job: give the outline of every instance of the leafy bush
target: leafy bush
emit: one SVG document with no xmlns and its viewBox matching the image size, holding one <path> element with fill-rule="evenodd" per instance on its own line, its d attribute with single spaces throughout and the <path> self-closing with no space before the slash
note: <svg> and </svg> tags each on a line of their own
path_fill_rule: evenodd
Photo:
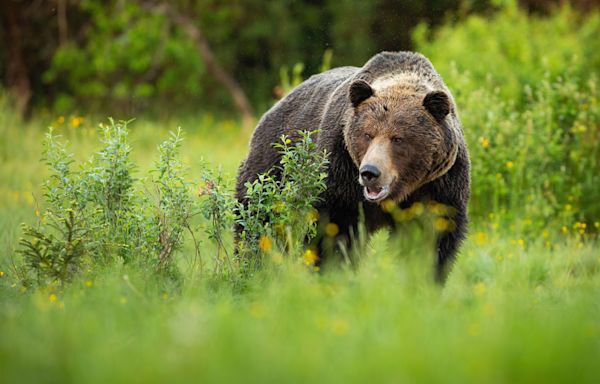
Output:
<svg viewBox="0 0 600 384">
<path fill-rule="evenodd" d="M 472 15 L 462 24 L 448 25 L 433 33 L 433 41 L 427 41 L 428 30 L 422 26 L 415 35 L 418 49 L 430 58 L 455 95 L 472 157 L 473 198 L 471 206 L 472 215 L 481 218 L 498 215 L 511 220 L 512 224 L 532 228 L 534 234 L 551 224 L 569 229 L 578 222 L 586 222 L 589 229 L 600 219 L 600 203 L 597 198 L 597 187 L 600 183 L 600 107 L 598 103 L 598 70 L 600 66 L 600 49 L 597 37 L 600 33 L 600 14 L 591 14 L 585 18 L 567 7 L 547 18 L 528 17 L 509 1 L 507 6 L 490 19 Z"/>
<path fill-rule="evenodd" d="M 273 144 L 280 150 L 282 155 L 280 166 L 266 173 L 260 175 L 252 182 L 246 182 L 246 204 L 238 203 L 236 208 L 237 216 L 235 224 L 243 228 L 238 244 L 238 252 L 242 263 L 246 264 L 261 260 L 253 256 L 272 249 L 273 245 L 280 251 L 293 252 L 303 249 L 303 243 L 312 239 L 316 234 L 318 216 L 313 207 L 319 196 L 325 189 L 326 167 L 328 163 L 327 153 L 317 151 L 311 136 L 314 132 L 300 131 L 298 141 L 293 144 L 291 139 L 285 136 L 281 136 L 281 142 Z"/>
<path fill-rule="evenodd" d="M 159 146 L 159 157 L 155 164 L 151 181 L 156 190 L 155 200 L 148 196 L 143 183 L 132 176 L 134 167 L 130 159 L 131 149 L 127 142 L 127 122 L 110 120 L 109 125 L 101 125 L 104 147 L 78 170 L 73 170 L 73 156 L 50 130 L 45 141 L 45 160 L 52 174 L 44 185 L 46 206 L 36 227 L 23 224 L 24 232 L 18 252 L 24 256 L 25 266 L 24 280 L 31 282 L 32 277 L 39 284 L 68 281 L 85 266 L 113 263 L 117 260 L 127 263 L 134 262 L 153 267 L 158 271 L 174 271 L 173 253 L 182 246 L 182 232 L 188 227 L 193 205 L 181 163 L 176 159 L 182 139 L 179 132 Z"/>
<path fill-rule="evenodd" d="M 80 270 L 115 263 L 132 263 L 177 277 L 174 255 L 183 245 L 186 230 L 199 258 L 201 239 L 192 228 L 191 218 L 199 212 L 209 221 L 203 225 L 210 244 L 214 245 L 213 272 L 218 275 L 235 277 L 250 271 L 250 266 L 260 265 L 262 253 L 271 249 L 274 241 L 278 249 L 293 252 L 303 249 L 303 242 L 316 234 L 316 216 L 312 207 L 325 186 L 327 155 L 317 150 L 309 132 L 300 132 L 296 144 L 284 136 L 281 142 L 274 144 L 282 153 L 281 165 L 248 185 L 248 205 L 243 205 L 234 198 L 221 174 L 204 167 L 201 177 L 204 183 L 198 192 L 203 199 L 194 201 L 191 194 L 191 183 L 186 180 L 186 169 L 178 157 L 182 141 L 181 130 L 158 146 L 159 155 L 147 179 L 137 179 L 133 177 L 134 165 L 130 159 L 131 148 L 127 141 L 127 122 L 110 120 L 108 125 L 101 125 L 103 148 L 78 170 L 74 170 L 73 156 L 50 130 L 45 141 L 45 158 L 51 174 L 45 184 L 45 210 L 36 226 L 23 225 L 23 234 L 18 251 L 24 258 L 22 278 L 25 284 L 65 283 L 71 280 Z M 235 259 L 226 239 L 234 223 L 245 227 Z"/>
</svg>

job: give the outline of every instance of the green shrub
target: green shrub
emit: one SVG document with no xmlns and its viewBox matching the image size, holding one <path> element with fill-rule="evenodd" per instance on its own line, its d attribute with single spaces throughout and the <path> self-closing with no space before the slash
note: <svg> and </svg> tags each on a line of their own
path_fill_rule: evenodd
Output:
<svg viewBox="0 0 600 384">
<path fill-rule="evenodd" d="M 317 150 L 309 132 L 300 132 L 296 143 L 285 137 L 275 145 L 282 153 L 281 164 L 270 173 L 262 174 L 254 183 L 248 183 L 248 205 L 244 206 L 235 199 L 219 171 L 215 173 L 203 165 L 202 178 L 204 185 L 198 194 L 204 199 L 194 201 L 191 194 L 191 183 L 186 180 L 186 170 L 179 157 L 182 138 L 180 129 L 158 147 L 159 155 L 147 178 L 138 179 L 133 176 L 135 166 L 130 159 L 131 149 L 127 140 L 127 122 L 109 120 L 109 124 L 101 126 L 103 148 L 76 171 L 72 154 L 50 129 L 45 142 L 45 158 L 51 174 L 45 184 L 45 210 L 36 226 L 23 225 L 23 234 L 18 251 L 23 257 L 22 279 L 25 284 L 63 284 L 73 279 L 81 270 L 121 263 L 136 264 L 177 278 L 175 254 L 184 244 L 187 230 L 202 268 L 205 262 L 199 257 L 201 237 L 196 235 L 191 224 L 192 217 L 199 213 L 208 221 L 203 224 L 210 245 L 214 246 L 213 273 L 222 276 L 240 276 L 251 270 L 249 266 L 261 265 L 261 255 L 268 250 L 263 241 L 275 242 L 277 249 L 295 254 L 303 249 L 304 241 L 309 240 L 316 234 L 316 218 L 312 206 L 325 187 L 327 155 Z M 226 241 L 234 223 L 244 227 L 236 259 Z M 274 172 L 281 174 L 275 179 Z"/>
<path fill-rule="evenodd" d="M 427 40 L 428 31 L 422 26 L 415 35 L 418 49 L 430 58 L 455 95 L 472 158 L 472 192 L 471 214 L 476 218 L 499 216 L 518 226 L 528 227 L 538 234 L 541 227 L 570 228 L 578 222 L 585 222 L 590 229 L 600 218 L 600 203 L 597 198 L 597 187 L 600 183 L 600 107 L 598 103 L 597 74 L 600 67 L 600 46 L 597 37 L 600 33 L 600 16 L 596 13 L 584 17 L 566 7 L 547 18 L 529 17 L 515 6 L 509 5 L 489 19 L 471 15 L 464 23 L 446 26 L 433 33 L 432 41 Z"/>
<path fill-rule="evenodd" d="M 237 214 L 236 224 L 243 228 L 238 244 L 238 252 L 243 268 L 262 260 L 254 256 L 269 252 L 274 245 L 276 250 L 293 255 L 303 248 L 304 242 L 309 241 L 316 235 L 317 215 L 313 207 L 321 193 L 325 190 L 326 167 L 328 163 L 327 153 L 317 151 L 311 136 L 314 132 L 300 131 L 298 140 L 293 144 L 290 138 L 282 136 L 281 142 L 273 144 L 282 154 L 280 165 L 275 169 L 259 175 L 255 181 L 246 183 L 246 204 L 237 204 L 236 210 Z"/>
<path fill-rule="evenodd" d="M 112 264 L 117 261 L 125 263 L 139 263 L 160 271 L 175 272 L 173 253 L 182 247 L 182 234 L 185 229 L 189 229 L 193 206 L 182 165 L 177 158 L 181 140 L 180 131 L 159 146 L 159 157 L 155 163 L 150 181 L 156 191 L 156 195 L 146 193 L 147 185 L 132 176 L 134 166 L 130 159 L 131 149 L 127 141 L 127 122 L 109 120 L 109 125 L 99 125 L 103 136 L 103 148 L 77 171 L 73 169 L 73 156 L 50 130 L 45 140 L 45 158 L 51 174 L 44 186 L 45 210 L 41 215 L 37 226 L 23 225 L 24 236 L 20 241 L 19 253 L 24 257 L 24 282 L 42 284 L 69 281 L 85 266 Z"/>
</svg>

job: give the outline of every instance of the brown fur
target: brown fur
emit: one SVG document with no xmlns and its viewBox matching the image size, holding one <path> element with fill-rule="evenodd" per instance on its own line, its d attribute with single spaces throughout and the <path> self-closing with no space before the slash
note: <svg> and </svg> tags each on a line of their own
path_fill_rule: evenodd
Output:
<svg viewBox="0 0 600 384">
<path fill-rule="evenodd" d="M 237 186 L 237 198 L 244 203 L 245 183 L 255 179 L 259 173 L 268 171 L 278 164 L 281 156 L 272 146 L 283 133 L 293 137 L 298 130 L 321 130 L 315 139 L 320 150 L 327 150 L 330 154 L 327 188 L 316 207 L 324 217 L 337 224 L 340 229 L 338 240 L 351 243 L 351 233 L 356 233 L 359 216 L 359 207 L 363 206 L 366 228 L 371 232 L 383 226 L 394 226 L 394 220 L 379 207 L 379 201 L 366 200 L 362 183 L 374 188 L 389 184 L 389 197 L 405 207 L 417 201 L 432 200 L 454 207 L 456 231 L 441 234 L 438 239 L 437 277 L 443 279 L 448 266 L 466 232 L 470 179 L 470 164 L 467 149 L 453 99 L 448 89 L 429 61 L 422 55 L 410 52 L 383 52 L 370 59 L 362 68 L 348 67 L 337 68 L 312 77 L 300 85 L 268 111 L 261 119 L 252 138 L 248 158 L 241 164 Z M 381 173 L 376 180 L 368 180 L 360 174 L 364 165 L 374 165 Z"/>
</svg>

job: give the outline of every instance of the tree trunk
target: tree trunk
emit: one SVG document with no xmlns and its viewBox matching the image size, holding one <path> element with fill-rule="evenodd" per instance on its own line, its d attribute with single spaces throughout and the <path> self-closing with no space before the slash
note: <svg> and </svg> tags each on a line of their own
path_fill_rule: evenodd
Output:
<svg viewBox="0 0 600 384">
<path fill-rule="evenodd" d="M 29 103 L 32 95 L 31 84 L 29 77 L 28 70 L 24 56 L 22 44 L 21 15 L 21 10 L 18 2 L 10 1 L 0 1 L 0 8 L 2 15 L 2 25 L 5 42 L 7 48 L 6 85 L 11 96 L 14 100 L 16 110 L 21 116 L 25 116 L 29 111 Z"/>
<path fill-rule="evenodd" d="M 66 13 L 67 7 L 67 0 L 57 0 L 57 17 L 59 45 L 63 46 L 67 43 L 68 37 L 68 30 L 67 11 Z"/>
</svg>

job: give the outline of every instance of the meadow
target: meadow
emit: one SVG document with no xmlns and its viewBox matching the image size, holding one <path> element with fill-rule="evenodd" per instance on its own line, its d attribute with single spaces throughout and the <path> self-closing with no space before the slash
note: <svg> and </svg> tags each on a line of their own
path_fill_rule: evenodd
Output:
<svg viewBox="0 0 600 384">
<path fill-rule="evenodd" d="M 43 183 L 51 173 L 41 160 L 46 127 L 53 126 L 80 165 L 101 147 L 98 126 L 106 117 L 42 114 L 25 123 L 0 99 L 0 382 L 309 382 L 597 382 L 600 378 L 600 197 L 600 109 L 597 86 L 600 60 L 597 37 L 600 30 L 600 18 L 596 13 L 584 17 L 566 8 L 547 18 L 531 18 L 510 7 L 489 18 L 470 16 L 464 23 L 430 31 L 420 27 L 414 37 L 419 49 L 430 58 L 456 96 L 473 163 L 473 195 L 470 207 L 471 223 L 468 237 L 444 287 L 431 280 L 431 248 L 419 226 L 410 227 L 401 238 L 378 232 L 361 251 L 357 265 L 340 264 L 317 272 L 303 256 L 303 249 L 285 254 L 264 251 L 265 266 L 238 279 L 215 268 L 219 248 L 205 231 L 207 220 L 196 216 L 191 223 L 200 244 L 199 257 L 188 234 L 173 260 L 176 277 L 164 276 L 142 263 L 129 263 L 121 258 L 88 263 L 67 282 L 24 283 L 18 271 L 25 264 L 18 250 L 22 223 L 36 224 L 45 208 Z M 249 137 L 234 121 L 205 114 L 162 121 L 139 119 L 128 125 L 134 178 L 146 178 L 158 153 L 157 146 L 181 125 L 185 134 L 180 153 L 191 200 L 199 203 L 198 187 L 207 188 L 201 176 L 206 169 L 222 171 L 224 190 L 231 190 L 237 167 L 246 154 Z M 224 247 L 232 251 L 231 232 L 224 234 Z"/>
</svg>

